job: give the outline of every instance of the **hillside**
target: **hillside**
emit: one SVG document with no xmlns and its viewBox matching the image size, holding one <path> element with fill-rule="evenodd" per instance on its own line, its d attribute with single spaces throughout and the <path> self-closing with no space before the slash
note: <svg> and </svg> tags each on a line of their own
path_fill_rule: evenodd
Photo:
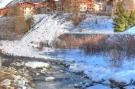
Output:
<svg viewBox="0 0 135 89">
<path fill-rule="evenodd" d="M 122 34 L 114 34 L 113 32 L 112 25 L 110 19 L 105 19 L 105 17 L 103 17 L 97 20 L 98 22 L 97 24 L 94 24 L 95 20 L 93 22 L 93 19 L 87 18 L 79 25 L 81 29 L 86 29 L 86 31 L 82 32 L 76 30 L 80 28 L 79 27 L 70 29 L 72 23 L 64 20 L 69 15 L 62 15 L 55 14 L 51 15 L 38 15 L 34 16 L 35 24 L 35 26 L 26 34 L 24 36 L 21 40 L 15 41 L 1 41 L 1 44 L 0 49 L 2 49 L 3 53 L 8 55 L 25 57 L 29 57 L 40 58 L 64 61 L 69 64 L 69 70 L 81 75 L 82 73 L 86 74 L 86 78 L 91 79 L 93 85 L 88 85 L 89 89 L 109 89 L 113 86 L 119 89 L 122 89 L 118 87 L 122 87 L 125 89 L 129 89 L 125 87 L 130 87 L 135 80 L 134 76 L 135 74 L 135 62 L 134 58 L 130 57 L 126 56 L 128 55 L 127 51 L 129 51 L 129 49 L 134 52 L 132 47 L 135 43 L 130 44 L 126 39 L 135 40 L 131 35 L 128 39 L 128 36 L 124 34 L 120 35 Z M 53 42 L 62 34 L 67 33 L 71 34 L 72 33 L 85 34 L 86 33 L 90 35 L 94 33 L 92 33 L 88 30 L 94 30 L 98 33 L 103 34 L 107 31 L 109 32 L 105 33 L 111 35 L 107 38 L 104 39 L 102 43 L 96 41 L 96 46 L 92 49 L 98 52 L 88 53 L 84 52 L 85 50 L 79 49 L 56 49 L 52 47 L 54 46 L 46 47 L 46 46 L 42 48 L 42 44 L 39 43 L 43 42 L 45 42 L 52 46 Z M 107 47 L 111 46 L 112 44 L 112 48 L 106 51 L 102 47 Z M 87 50 L 89 50 L 91 46 L 88 45 L 89 48 Z M 80 88 L 83 89 L 87 89 L 86 87 L 84 88 Z M 100 23 L 100 22 L 104 22 L 105 23 Z M 73 41 L 72 39 L 69 41 Z M 128 50 L 126 50 L 127 46 Z M 84 85 L 82 84 L 82 86 L 86 86 Z M 109 34 L 111 33 L 112 35 Z M 83 39 L 86 40 L 88 39 Z M 132 89 L 134 88 L 129 88 Z"/>
</svg>

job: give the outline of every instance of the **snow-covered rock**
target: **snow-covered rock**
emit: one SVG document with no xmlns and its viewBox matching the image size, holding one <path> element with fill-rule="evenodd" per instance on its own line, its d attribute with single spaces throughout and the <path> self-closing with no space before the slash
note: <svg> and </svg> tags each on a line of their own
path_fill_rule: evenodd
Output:
<svg viewBox="0 0 135 89">
<path fill-rule="evenodd" d="M 50 66 L 50 64 L 42 62 L 38 62 L 34 61 L 35 62 L 29 62 L 25 63 L 25 66 L 33 68 L 44 68 L 42 67 L 49 68 Z"/>
<path fill-rule="evenodd" d="M 45 80 L 47 82 L 54 81 L 55 79 L 55 77 L 49 76 L 51 77 L 46 77 Z"/>
<path fill-rule="evenodd" d="M 26 81 L 22 79 L 18 80 L 18 82 L 19 87 L 20 87 L 24 89 L 26 89 L 25 86 L 26 85 Z"/>
<path fill-rule="evenodd" d="M 6 86 L 10 86 L 11 82 L 11 80 L 7 79 L 6 79 L 2 81 L 1 84 L 2 85 Z"/>
<path fill-rule="evenodd" d="M 121 71 L 112 75 L 113 76 L 109 77 L 117 82 L 122 82 L 126 84 L 130 84 L 132 82 L 130 81 L 135 81 L 135 71 L 133 70 L 123 70 L 125 71 Z"/>
</svg>

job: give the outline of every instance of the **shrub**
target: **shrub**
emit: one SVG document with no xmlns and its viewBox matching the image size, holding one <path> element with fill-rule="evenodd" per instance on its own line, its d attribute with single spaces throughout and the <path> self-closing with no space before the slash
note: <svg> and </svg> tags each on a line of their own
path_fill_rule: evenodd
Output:
<svg viewBox="0 0 135 89">
<path fill-rule="evenodd" d="M 105 39 L 106 41 L 106 36 L 104 35 L 94 35 L 93 37 L 89 37 L 89 36 L 84 38 L 82 41 L 81 47 L 84 51 L 85 53 L 89 54 L 90 53 L 101 52 L 105 50 L 106 50 L 107 47 L 106 46 Z"/>
<path fill-rule="evenodd" d="M 80 39 L 77 38 L 73 35 L 63 35 L 61 36 L 60 36 L 59 40 L 55 43 L 55 47 L 62 48 L 78 48 L 80 44 Z"/>
</svg>

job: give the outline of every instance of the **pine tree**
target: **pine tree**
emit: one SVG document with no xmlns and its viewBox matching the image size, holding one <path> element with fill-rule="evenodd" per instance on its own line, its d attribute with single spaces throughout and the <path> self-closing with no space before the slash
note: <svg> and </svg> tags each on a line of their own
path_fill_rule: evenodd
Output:
<svg viewBox="0 0 135 89">
<path fill-rule="evenodd" d="M 119 17 L 114 19 L 114 30 L 117 32 L 121 32 L 125 31 L 128 26 L 127 22 L 127 18 L 126 18 L 123 16 Z"/>
<path fill-rule="evenodd" d="M 128 15 L 126 11 L 124 9 L 121 2 L 120 1 L 117 5 L 116 10 L 116 14 L 115 12 L 116 17 L 113 19 L 114 23 L 114 31 L 119 32 L 125 31 L 128 26 L 128 20 L 127 22 L 128 16 Z"/>
<path fill-rule="evenodd" d="M 133 11 L 131 11 L 131 12 L 128 19 L 128 28 L 129 28 L 135 25 L 135 12 Z"/>
</svg>

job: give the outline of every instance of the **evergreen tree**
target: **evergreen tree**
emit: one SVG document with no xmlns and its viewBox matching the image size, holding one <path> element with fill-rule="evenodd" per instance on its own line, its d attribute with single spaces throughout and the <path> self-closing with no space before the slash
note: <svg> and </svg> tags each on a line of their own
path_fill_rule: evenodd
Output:
<svg viewBox="0 0 135 89">
<path fill-rule="evenodd" d="M 120 1 L 117 5 L 116 10 L 116 14 L 115 12 L 116 17 L 113 19 L 114 23 L 114 31 L 119 32 L 125 31 L 128 26 L 128 20 L 127 22 L 128 18 L 128 15 L 126 11 L 124 9 L 121 2 Z"/>
<path fill-rule="evenodd" d="M 128 28 L 129 28 L 135 25 L 135 12 L 133 11 L 131 11 L 131 12 L 128 19 Z"/>
</svg>

